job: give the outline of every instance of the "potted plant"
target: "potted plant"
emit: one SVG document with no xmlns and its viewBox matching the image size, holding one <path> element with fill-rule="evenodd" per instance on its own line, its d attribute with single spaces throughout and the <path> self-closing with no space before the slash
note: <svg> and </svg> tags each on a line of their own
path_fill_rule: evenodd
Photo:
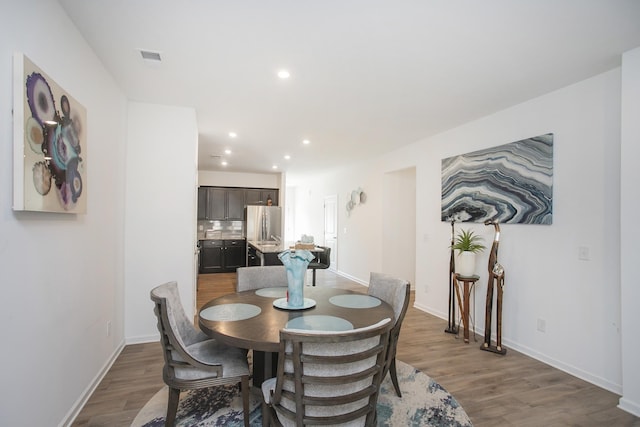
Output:
<svg viewBox="0 0 640 427">
<path fill-rule="evenodd" d="M 475 235 L 472 230 L 464 230 L 459 231 L 451 248 L 453 250 L 459 250 L 455 263 L 455 270 L 459 275 L 468 277 L 475 275 L 475 262 L 476 254 L 482 252 L 486 247 L 481 243 L 483 240 L 481 236 Z"/>
</svg>

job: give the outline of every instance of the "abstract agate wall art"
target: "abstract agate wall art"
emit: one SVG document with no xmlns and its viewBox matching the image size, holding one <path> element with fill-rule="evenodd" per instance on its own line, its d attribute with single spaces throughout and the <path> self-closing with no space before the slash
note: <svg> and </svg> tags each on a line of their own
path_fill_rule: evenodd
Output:
<svg viewBox="0 0 640 427">
<path fill-rule="evenodd" d="M 13 209 L 17 211 L 30 211 L 76 213 L 86 213 L 86 109 L 23 54 L 15 54 L 14 58 L 13 117 L 14 143 L 14 174 Z"/>
<path fill-rule="evenodd" d="M 498 146 L 444 159 L 441 166 L 442 191 L 441 198 L 441 220 L 449 222 L 482 222 L 493 220 L 500 223 L 523 224 L 552 224 L 553 142 L 553 133 L 542 135 Z"/>
</svg>

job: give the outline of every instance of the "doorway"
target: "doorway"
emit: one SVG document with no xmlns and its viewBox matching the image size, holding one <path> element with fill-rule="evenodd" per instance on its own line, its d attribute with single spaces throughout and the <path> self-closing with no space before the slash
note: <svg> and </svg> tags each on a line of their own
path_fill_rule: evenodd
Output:
<svg viewBox="0 0 640 427">
<path fill-rule="evenodd" d="M 324 246 L 331 248 L 330 261 L 330 269 L 337 271 L 338 235 L 338 220 L 337 199 L 337 195 L 333 195 L 324 197 Z"/>
</svg>

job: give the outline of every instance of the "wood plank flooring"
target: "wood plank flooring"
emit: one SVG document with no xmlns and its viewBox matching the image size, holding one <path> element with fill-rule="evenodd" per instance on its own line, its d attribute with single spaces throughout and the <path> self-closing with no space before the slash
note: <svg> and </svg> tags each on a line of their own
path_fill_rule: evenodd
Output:
<svg viewBox="0 0 640 427">
<path fill-rule="evenodd" d="M 446 321 L 413 308 L 413 297 L 401 331 L 397 358 L 414 366 L 433 378 L 452 394 L 466 411 L 476 427 L 492 426 L 640 426 L 640 419 L 617 408 L 619 396 L 509 349 L 506 357 L 479 350 L 482 336 L 466 345 L 462 338 L 445 333 Z M 72 426 L 128 426 L 141 408 L 163 385 L 161 373 L 163 362 L 159 343 L 127 345 L 74 422 Z M 235 273 L 227 274 L 199 275 L 197 303 L 198 308 L 212 298 L 235 291 Z M 366 288 L 327 270 L 318 270 L 318 285 L 342 287 L 366 292 Z"/>
</svg>

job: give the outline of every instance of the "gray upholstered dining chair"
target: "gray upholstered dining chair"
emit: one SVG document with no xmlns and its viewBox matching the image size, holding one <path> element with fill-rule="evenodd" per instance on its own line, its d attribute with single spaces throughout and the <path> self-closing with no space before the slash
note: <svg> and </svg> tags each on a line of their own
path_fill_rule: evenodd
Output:
<svg viewBox="0 0 640 427">
<path fill-rule="evenodd" d="M 246 350 L 230 347 L 210 338 L 195 328 L 186 315 L 181 303 L 176 282 L 169 282 L 151 290 L 150 295 L 155 305 L 154 311 L 157 317 L 165 364 L 163 370 L 163 379 L 169 388 L 169 396 L 165 426 L 174 426 L 181 391 L 224 385 L 241 383 L 245 426 L 249 426 L 249 370 Z"/>
<path fill-rule="evenodd" d="M 284 329 L 280 331 L 277 376 L 262 383 L 263 400 L 262 407 L 263 426 L 274 425 L 292 426 L 315 425 L 358 425 L 371 426 L 377 423 L 377 402 L 386 360 L 389 331 L 392 325 L 391 319 L 387 318 L 372 326 L 343 332 L 330 332 Z"/>
<path fill-rule="evenodd" d="M 393 307 L 394 313 L 394 323 L 390 333 L 390 342 L 388 348 L 387 364 L 385 368 L 384 375 L 389 372 L 398 397 L 402 397 L 397 377 L 396 362 L 396 353 L 398 340 L 402 323 L 408 309 L 410 297 L 410 283 L 403 279 L 397 278 L 381 273 L 371 272 L 368 291 L 368 294 L 388 303 Z"/>
<path fill-rule="evenodd" d="M 317 253 L 317 260 L 313 260 L 313 261 L 309 263 L 308 268 L 312 270 L 312 285 L 316 287 L 316 270 L 321 269 L 328 269 L 330 266 L 330 260 L 331 248 L 327 247 L 317 246 L 324 250 Z"/>
<path fill-rule="evenodd" d="M 237 292 L 263 288 L 268 287 L 287 287 L 288 285 L 286 269 L 284 265 L 274 265 L 272 266 L 265 266 L 243 267 L 237 268 L 237 281 L 236 290 Z"/>
</svg>

